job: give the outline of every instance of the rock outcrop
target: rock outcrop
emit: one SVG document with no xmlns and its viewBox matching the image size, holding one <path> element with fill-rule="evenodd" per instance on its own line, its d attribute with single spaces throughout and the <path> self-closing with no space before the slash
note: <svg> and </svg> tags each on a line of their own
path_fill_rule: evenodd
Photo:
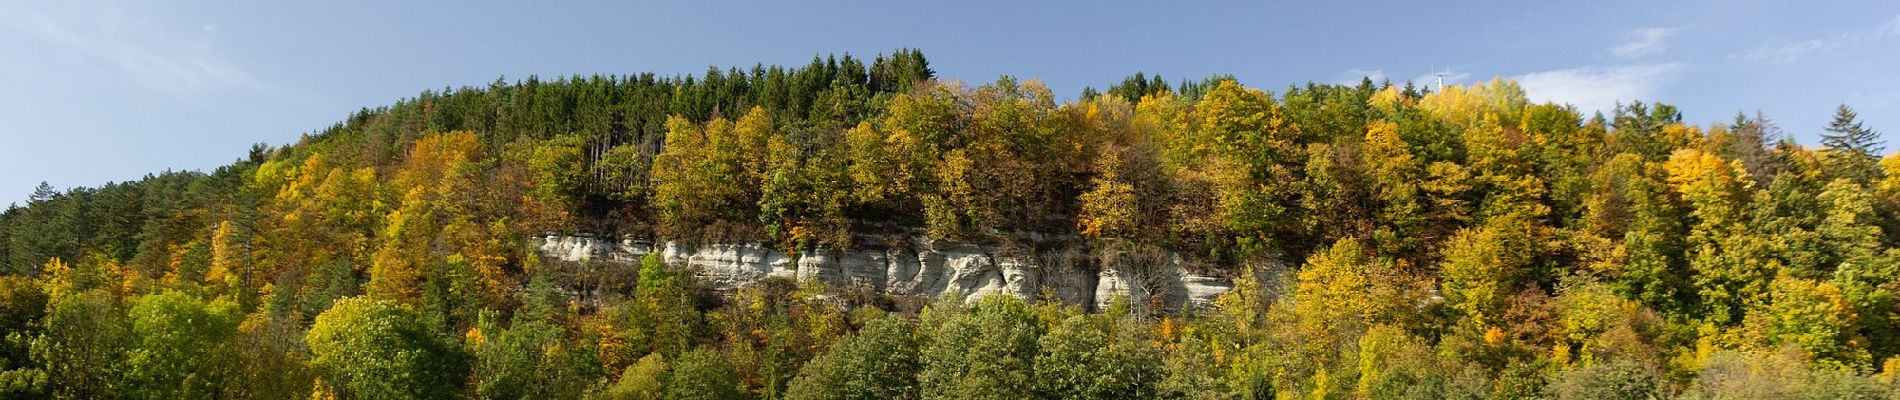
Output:
<svg viewBox="0 0 1900 400">
<path fill-rule="evenodd" d="M 1088 257 L 1076 246 L 1062 246 L 1050 251 L 1004 251 L 986 246 L 915 239 L 916 245 L 846 251 L 815 251 L 791 256 L 782 251 L 756 243 L 691 246 L 675 242 L 649 243 L 628 238 L 612 239 L 583 236 L 546 235 L 538 238 L 538 251 L 545 258 L 573 262 L 636 263 L 647 254 L 656 253 L 670 264 L 686 266 L 705 282 L 722 289 L 732 289 L 773 277 L 818 281 L 834 287 L 864 287 L 881 294 L 937 298 L 945 293 L 958 293 L 966 300 L 1001 293 L 1028 300 L 1046 292 L 1063 301 L 1098 310 L 1118 298 L 1170 309 L 1205 306 L 1233 287 L 1231 279 L 1193 273 L 1190 263 L 1178 255 L 1166 254 L 1140 259 L 1128 258 L 1106 261 Z"/>
</svg>

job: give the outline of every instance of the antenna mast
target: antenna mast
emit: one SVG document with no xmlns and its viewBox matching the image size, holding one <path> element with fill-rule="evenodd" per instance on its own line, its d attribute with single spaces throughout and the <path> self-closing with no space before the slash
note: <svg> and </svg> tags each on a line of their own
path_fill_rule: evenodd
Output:
<svg viewBox="0 0 1900 400">
<path fill-rule="evenodd" d="M 1444 78 L 1448 75 L 1448 71 L 1446 72 L 1437 72 L 1435 66 L 1432 70 L 1437 82 L 1438 88 L 1438 92 L 1443 93 L 1445 85 L 1444 82 Z"/>
</svg>

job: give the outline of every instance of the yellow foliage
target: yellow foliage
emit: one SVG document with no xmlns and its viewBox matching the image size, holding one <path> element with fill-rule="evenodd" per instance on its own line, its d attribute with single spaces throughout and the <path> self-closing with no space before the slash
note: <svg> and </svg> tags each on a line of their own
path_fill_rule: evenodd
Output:
<svg viewBox="0 0 1900 400">
<path fill-rule="evenodd" d="M 1886 359 L 1882 364 L 1879 372 L 1875 377 L 1883 383 L 1890 385 L 1896 384 L 1897 379 L 1895 378 L 1900 377 L 1900 356 L 1893 356 Z"/>
<path fill-rule="evenodd" d="M 1504 331 L 1499 327 L 1495 326 L 1491 326 L 1485 331 L 1483 338 L 1486 344 L 1493 345 L 1497 345 L 1503 343 L 1508 338 Z"/>
<path fill-rule="evenodd" d="M 1692 214 L 1705 225 L 1725 228 L 1741 223 L 1743 208 L 1748 199 L 1753 182 L 1743 165 L 1738 161 L 1725 160 L 1721 157 L 1694 149 L 1680 149 L 1675 151 L 1663 165 L 1668 174 L 1667 181 L 1672 188 L 1683 195 L 1684 199 L 1694 207 Z"/>
<path fill-rule="evenodd" d="M 1367 101 L 1369 105 L 1388 114 L 1396 113 L 1399 108 L 1404 107 L 1411 107 L 1416 105 L 1416 101 L 1404 96 L 1397 86 L 1389 86 L 1384 89 L 1380 90 L 1369 97 Z"/>
<path fill-rule="evenodd" d="M 241 245 L 233 242 L 233 227 L 229 220 L 221 220 L 213 232 L 211 247 L 211 263 L 204 279 L 206 284 L 216 293 L 227 293 L 233 289 L 241 287 L 239 265 L 235 265 L 242 261 L 237 259 Z"/>
<path fill-rule="evenodd" d="M 337 397 L 323 378 L 319 377 L 315 379 L 311 393 L 311 400 L 337 400 Z"/>
<path fill-rule="evenodd" d="M 1080 196 L 1082 210 L 1077 219 L 1078 229 L 1083 237 L 1118 237 L 1130 233 L 1135 228 L 1139 212 L 1135 190 L 1132 185 L 1122 180 L 1120 171 L 1123 162 L 1120 156 L 1112 152 L 1108 152 L 1097 158 L 1095 168 L 1096 177 L 1092 181 L 1093 188 Z"/>
<path fill-rule="evenodd" d="M 42 267 L 42 271 L 39 278 L 37 279 L 43 291 L 51 298 L 57 299 L 71 294 L 75 291 L 74 282 L 74 269 L 58 257 L 51 257 Z"/>
<path fill-rule="evenodd" d="M 1157 336 L 1157 340 L 1167 343 L 1174 343 L 1178 340 L 1180 333 L 1175 318 L 1164 316 L 1156 328 Z"/>
<path fill-rule="evenodd" d="M 1377 268 L 1366 255 L 1367 250 L 1355 239 L 1347 238 L 1338 242 L 1325 252 L 1316 255 L 1308 260 L 1305 267 L 1298 272 L 1295 288 L 1296 313 L 1302 316 L 1301 320 L 1312 331 L 1321 332 L 1339 327 L 1340 323 L 1347 321 L 1361 322 L 1371 317 L 1375 310 L 1373 300 L 1367 297 L 1371 292 L 1372 280 L 1366 270 Z"/>
<path fill-rule="evenodd" d="M 475 349 L 479 349 L 487 344 L 487 339 L 479 327 L 472 327 L 464 334 L 464 339 L 468 346 Z"/>
<path fill-rule="evenodd" d="M 1481 118 L 1488 113 L 1514 118 L 1529 102 L 1522 88 L 1513 80 L 1494 77 L 1490 82 L 1466 86 L 1455 85 L 1447 86 L 1441 91 L 1427 95 L 1418 102 L 1418 107 L 1446 122 L 1461 128 L 1473 126 L 1480 122 Z"/>
</svg>

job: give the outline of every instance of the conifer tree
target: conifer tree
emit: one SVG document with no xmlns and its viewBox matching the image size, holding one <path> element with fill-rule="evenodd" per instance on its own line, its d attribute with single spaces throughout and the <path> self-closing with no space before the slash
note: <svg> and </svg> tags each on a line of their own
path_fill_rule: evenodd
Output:
<svg viewBox="0 0 1900 400">
<path fill-rule="evenodd" d="M 1834 117 L 1822 135 L 1822 144 L 1830 150 L 1828 159 L 1842 177 L 1853 179 L 1858 183 L 1865 184 L 1872 181 L 1878 173 L 1877 167 L 1878 155 L 1883 149 L 1884 142 L 1879 140 L 1879 133 L 1863 126 L 1862 122 L 1858 120 L 1857 112 L 1843 103 L 1837 107 Z"/>
</svg>

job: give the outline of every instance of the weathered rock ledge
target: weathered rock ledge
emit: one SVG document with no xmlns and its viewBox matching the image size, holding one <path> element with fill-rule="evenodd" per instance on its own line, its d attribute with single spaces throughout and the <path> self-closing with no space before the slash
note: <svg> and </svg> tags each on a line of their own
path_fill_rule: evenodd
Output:
<svg viewBox="0 0 1900 400">
<path fill-rule="evenodd" d="M 544 258 L 575 262 L 637 263 L 647 254 L 657 252 L 667 263 L 686 266 L 704 281 L 722 289 L 735 288 L 776 276 L 801 280 L 813 279 L 835 287 L 864 286 L 875 292 L 897 296 L 937 297 L 945 293 L 958 293 L 966 300 L 1003 293 L 1027 300 L 1046 291 L 1062 301 L 1099 310 L 1119 296 L 1131 302 L 1143 302 L 1168 309 L 1205 307 L 1233 287 L 1231 279 L 1192 273 L 1189 262 L 1174 253 L 1108 263 L 1094 259 L 1073 245 L 1053 251 L 1015 252 L 984 246 L 917 239 L 914 245 L 883 249 L 866 249 L 840 252 L 818 251 L 789 256 L 785 252 L 758 243 L 689 245 L 676 242 L 652 243 L 629 238 L 547 235 L 537 238 L 537 248 Z"/>
</svg>

